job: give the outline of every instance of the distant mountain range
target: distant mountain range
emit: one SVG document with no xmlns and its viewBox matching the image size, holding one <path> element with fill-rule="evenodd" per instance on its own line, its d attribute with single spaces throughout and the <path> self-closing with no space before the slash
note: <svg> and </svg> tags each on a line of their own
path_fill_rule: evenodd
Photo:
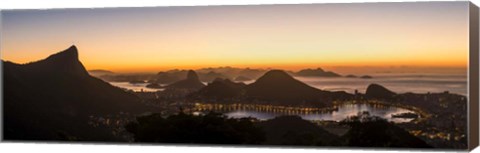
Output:
<svg viewBox="0 0 480 153">
<path fill-rule="evenodd" d="M 210 83 L 205 87 L 201 89 L 197 92 L 191 95 L 191 96 L 203 99 L 207 99 L 226 100 L 230 100 L 234 98 L 239 98 L 243 96 L 244 95 L 244 91 L 243 90 L 246 85 L 243 83 L 235 83 L 228 79 L 221 79 L 219 78 Z"/>
<path fill-rule="evenodd" d="M 172 88 L 179 89 L 188 89 L 197 90 L 202 88 L 206 86 L 200 81 L 200 80 L 198 76 L 195 71 L 191 70 L 189 70 L 187 74 L 187 77 L 184 79 L 171 84 L 166 87 L 168 89 L 174 89 Z"/>
<path fill-rule="evenodd" d="M 234 82 L 228 79 L 224 79 L 218 78 L 213 82 L 202 88 L 197 88 L 198 90 L 188 95 L 187 98 L 193 100 L 198 100 L 206 102 L 218 102 L 222 103 L 235 101 L 240 102 L 257 102 L 288 106 L 305 106 L 326 107 L 331 106 L 333 101 L 340 101 L 351 100 L 359 98 L 361 99 L 384 100 L 392 102 L 395 101 L 402 101 L 401 97 L 412 95 L 412 93 L 398 94 L 378 84 L 373 83 L 369 85 L 364 93 L 360 93 L 350 94 L 343 91 L 327 91 L 318 89 L 310 86 L 298 80 L 283 70 L 270 70 L 262 76 L 252 83 L 248 84 Z"/>
<path fill-rule="evenodd" d="M 164 84 L 170 84 L 184 79 L 187 74 L 189 70 L 172 69 L 174 70 L 163 71 L 156 74 L 118 74 L 111 72 L 107 70 L 93 70 L 89 71 L 90 74 L 100 78 L 107 81 L 124 82 L 129 82 L 142 80 L 143 81 L 147 80 L 151 83 Z M 226 79 L 239 82 L 249 81 L 257 79 L 272 69 L 263 69 L 241 68 L 229 67 L 203 68 L 194 70 L 197 74 L 201 82 L 211 82 L 217 78 Z M 314 69 L 303 69 L 296 72 L 290 71 L 284 71 L 292 76 L 297 77 L 324 77 L 333 78 L 344 77 L 337 73 L 330 71 L 326 71 L 321 68 Z M 367 75 L 361 76 L 349 75 L 344 76 L 350 78 L 359 78 L 368 79 L 373 77 Z"/>
<path fill-rule="evenodd" d="M 195 70 L 198 74 L 201 81 L 204 82 L 211 82 L 217 78 L 233 80 L 238 81 L 245 81 L 256 80 L 267 72 L 272 69 L 253 69 L 247 68 L 241 69 L 243 68 L 225 67 L 219 67 L 217 68 L 206 68 Z M 168 70 L 170 71 L 159 72 L 155 81 L 156 83 L 166 84 L 178 81 L 187 73 L 187 70 Z M 297 72 L 285 71 L 293 76 L 312 77 L 342 77 L 338 74 L 330 71 L 325 71 L 320 68 L 315 69 L 304 69 Z"/>
<path fill-rule="evenodd" d="M 199 77 L 200 81 L 205 82 L 211 82 L 218 78 L 225 79 L 240 81 L 248 81 L 252 79 L 255 79 L 264 74 L 267 70 L 259 69 L 250 69 L 248 68 L 244 69 L 229 67 L 221 67 L 217 68 L 206 68 L 195 70 Z M 159 72 L 156 77 L 152 82 L 163 84 L 170 84 L 179 80 L 183 79 L 185 75 L 187 75 L 188 70 L 180 70 L 174 69 L 176 70 L 171 70 L 167 71 Z"/>
<path fill-rule="evenodd" d="M 324 71 L 323 69 L 319 68 L 315 69 L 305 69 L 301 70 L 296 73 L 295 72 L 296 76 L 315 77 L 340 77 L 342 76 L 338 74 L 330 71 Z"/>
<path fill-rule="evenodd" d="M 18 64 L 6 61 L 2 61 L 4 70 L 4 139 L 9 140 L 57 140 L 62 139 L 67 136 L 79 140 L 93 141 L 102 140 L 109 140 L 113 141 L 117 140 L 111 133 L 105 129 L 92 127 L 87 124 L 90 116 L 108 115 L 116 114 L 122 112 L 136 114 L 143 113 L 150 109 L 141 104 L 139 98 L 132 94 L 128 93 L 101 80 L 90 76 L 78 58 L 78 52 L 76 46 L 71 46 L 70 48 L 50 56 L 47 58 L 39 61 L 26 64 Z"/>
</svg>

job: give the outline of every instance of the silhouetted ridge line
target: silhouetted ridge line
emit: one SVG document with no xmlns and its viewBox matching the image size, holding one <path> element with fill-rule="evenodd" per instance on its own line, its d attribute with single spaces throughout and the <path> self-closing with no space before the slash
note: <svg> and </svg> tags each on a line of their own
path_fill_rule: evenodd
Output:
<svg viewBox="0 0 480 153">
<path fill-rule="evenodd" d="M 213 82 L 208 84 L 207 86 L 200 89 L 199 91 L 189 95 L 189 98 L 204 98 L 220 100 L 230 99 L 235 98 L 239 98 L 243 92 L 243 89 L 246 85 L 243 83 L 237 83 L 230 81 L 232 80 L 226 79 L 216 78 Z"/>
<path fill-rule="evenodd" d="M 67 49 L 65 50 L 52 55 L 51 55 L 44 60 L 68 60 L 79 61 L 78 58 L 78 51 L 76 46 L 74 44 Z"/>
<path fill-rule="evenodd" d="M 261 77 L 256 81 L 246 87 L 246 95 L 250 98 L 259 99 L 257 100 L 276 101 L 282 104 L 288 105 L 297 104 L 311 104 L 315 105 L 319 107 L 323 106 L 327 106 L 331 104 L 330 101 L 337 99 L 347 99 L 353 96 L 345 92 L 335 92 L 323 91 L 310 86 L 294 78 L 288 74 L 284 71 L 280 70 L 271 70 Z"/>
<path fill-rule="evenodd" d="M 187 80 L 192 80 L 196 81 L 200 79 L 199 78 L 195 71 L 191 70 L 190 69 L 187 73 Z"/>
<path fill-rule="evenodd" d="M 63 75 L 67 75 L 81 77 L 85 77 L 89 76 L 88 72 L 78 58 L 78 51 L 76 46 L 72 45 L 67 49 L 49 56 L 42 60 L 25 64 L 26 68 L 30 71 L 37 71 L 54 75 L 57 75 L 57 73 L 62 73 Z"/>
<path fill-rule="evenodd" d="M 395 95 L 397 94 L 384 87 L 378 84 L 371 84 L 367 87 L 366 92 L 366 94 L 365 94 L 367 98 L 380 99 L 386 99 L 393 98 L 394 94 Z"/>
<path fill-rule="evenodd" d="M 186 79 L 178 81 L 174 83 L 167 86 L 167 89 L 180 89 L 197 90 L 202 88 L 206 86 L 200 81 L 200 80 L 198 76 L 195 71 L 191 70 L 189 70 L 187 74 L 187 75 Z"/>
<path fill-rule="evenodd" d="M 134 95 L 126 92 L 103 81 L 89 75 L 78 58 L 77 47 L 73 46 L 63 51 L 36 62 L 22 65 L 4 61 L 4 138 L 8 140 L 57 140 L 64 139 L 66 134 L 66 136 L 81 140 L 119 140 L 109 132 L 101 128 L 94 128 L 87 124 L 91 116 L 113 115 L 122 112 L 127 112 L 131 114 L 138 114 L 149 110 L 149 108 L 140 103 L 140 99 Z"/>
<path fill-rule="evenodd" d="M 317 96 L 321 91 L 295 79 L 285 72 L 281 70 L 271 70 L 266 73 L 256 81 L 254 83 L 247 85 L 246 92 L 248 96 L 264 100 L 286 101 L 303 100 L 310 100 L 317 99 Z"/>
<path fill-rule="evenodd" d="M 216 79 L 205 87 L 190 95 L 189 98 L 200 100 L 221 102 L 225 99 L 240 101 L 254 102 L 253 101 L 278 105 L 285 105 L 292 106 L 305 105 L 319 107 L 326 107 L 332 105 L 333 100 L 343 100 L 352 98 L 354 96 L 343 91 L 333 92 L 321 90 L 310 86 L 294 78 L 284 71 L 280 70 L 270 70 L 253 83 L 246 85 L 242 83 L 235 83 L 228 79 Z"/>
<path fill-rule="evenodd" d="M 321 68 L 316 68 L 318 69 L 305 69 L 301 70 L 294 74 L 298 75 L 296 76 L 314 77 L 340 77 L 342 76 L 338 74 L 330 71 L 325 71 Z"/>
</svg>

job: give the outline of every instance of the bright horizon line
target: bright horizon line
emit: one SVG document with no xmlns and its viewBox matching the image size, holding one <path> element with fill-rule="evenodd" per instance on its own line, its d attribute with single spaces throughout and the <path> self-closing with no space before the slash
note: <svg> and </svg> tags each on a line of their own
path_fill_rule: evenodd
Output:
<svg viewBox="0 0 480 153">
<path fill-rule="evenodd" d="M 411 61 L 375 61 L 363 62 L 355 61 L 347 62 L 340 60 L 342 62 L 317 62 L 319 63 L 305 62 L 301 63 L 297 62 L 290 62 L 286 61 L 267 63 L 253 63 L 225 64 L 213 64 L 207 63 L 201 64 L 179 63 L 174 66 L 165 66 L 165 64 L 147 64 L 143 63 L 135 65 L 133 64 L 126 64 L 120 65 L 113 63 L 104 63 L 93 65 L 82 60 L 82 52 L 78 50 L 79 60 L 87 70 L 106 70 L 118 73 L 154 73 L 162 71 L 175 70 L 173 69 L 188 70 L 190 69 L 195 70 L 205 68 L 212 68 L 227 67 L 240 68 L 263 69 L 278 69 L 290 71 L 298 71 L 304 69 L 312 69 L 321 68 L 327 71 L 336 71 L 329 69 L 346 68 L 368 68 L 379 69 L 392 68 L 415 69 L 429 68 L 440 69 L 444 68 L 447 69 L 466 69 L 468 64 L 467 61 L 459 61 L 439 62 L 432 59 L 423 60 L 422 63 Z M 63 51 L 57 51 L 49 54 L 41 58 L 35 57 L 38 59 L 25 59 L 21 62 L 1 58 L 2 60 L 20 64 L 25 64 L 45 59 L 52 55 Z M 416 63 L 418 64 L 411 64 Z M 430 64 L 435 63 L 437 64 Z"/>
<path fill-rule="evenodd" d="M 252 69 L 257 69 L 270 70 L 277 69 L 289 71 L 299 71 L 303 69 L 315 69 L 320 68 L 326 71 L 331 71 L 336 72 L 335 68 L 336 69 L 371 69 L 371 71 L 379 70 L 398 69 L 402 69 L 408 71 L 417 71 L 423 69 L 434 69 L 438 71 L 445 69 L 446 71 L 450 70 L 459 71 L 467 70 L 467 66 L 454 65 L 450 66 L 426 65 L 391 65 L 387 66 L 369 65 L 362 65 L 358 66 L 352 65 L 329 65 L 295 66 L 293 66 L 297 68 L 290 68 L 282 66 L 266 66 L 262 67 L 254 66 L 240 66 L 222 65 L 217 66 L 206 66 L 184 67 L 172 67 L 158 68 L 154 67 L 146 68 L 145 67 L 141 68 L 116 69 L 108 68 L 89 68 L 85 66 L 88 71 L 95 70 L 105 70 L 117 73 L 156 73 L 164 71 L 173 70 L 177 69 L 178 70 L 197 70 L 205 68 L 219 68 L 223 67 L 223 68 L 227 67 L 243 69 L 249 68 Z"/>
<path fill-rule="evenodd" d="M 139 71 L 137 70 L 142 69 L 141 71 L 163 70 L 182 69 L 190 69 L 213 68 L 226 67 L 241 68 L 264 69 L 274 69 L 297 70 L 310 68 L 337 67 L 361 67 L 384 68 L 396 68 L 400 67 L 417 68 L 467 68 L 468 63 L 465 61 L 454 62 L 446 63 L 448 62 L 443 62 L 435 64 L 429 64 L 434 62 L 427 61 L 423 63 L 415 64 L 410 64 L 413 63 L 408 61 L 400 62 L 341 62 L 344 64 L 339 64 L 331 62 L 307 63 L 295 63 L 281 62 L 262 64 L 252 63 L 254 64 L 217 64 L 213 65 L 211 64 L 197 65 L 180 64 L 173 66 L 161 66 L 161 64 L 150 64 L 136 65 L 128 64 L 117 66 L 102 66 L 112 64 L 110 63 L 103 63 L 100 65 L 92 66 L 87 62 L 83 62 L 82 59 L 79 59 L 82 64 L 89 70 L 93 70 L 98 69 L 116 71 L 123 72 L 132 71 Z M 43 58 L 26 61 L 17 61 L 5 59 L 2 58 L 3 61 L 7 61 L 19 64 L 26 64 L 37 61 L 46 59 L 48 56 Z M 52 55 L 56 53 L 52 53 Z M 122 67 L 124 68 L 117 68 Z"/>
</svg>

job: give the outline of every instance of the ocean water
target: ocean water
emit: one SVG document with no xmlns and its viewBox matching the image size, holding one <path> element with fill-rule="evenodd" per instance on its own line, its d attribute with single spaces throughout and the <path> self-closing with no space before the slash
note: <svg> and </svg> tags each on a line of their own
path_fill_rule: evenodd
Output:
<svg viewBox="0 0 480 153">
<path fill-rule="evenodd" d="M 143 91 L 148 92 L 153 92 L 162 90 L 164 89 L 157 89 L 147 88 L 146 85 L 150 84 L 148 83 L 137 83 L 133 84 L 128 82 L 109 82 L 111 85 L 122 88 L 135 91 L 135 92 L 139 92 L 143 90 Z"/>
<path fill-rule="evenodd" d="M 352 94 L 356 90 L 364 94 L 368 85 L 374 83 L 379 84 L 397 93 L 404 93 L 408 92 L 419 93 L 426 93 L 428 92 L 435 93 L 447 91 L 462 95 L 467 95 L 467 76 L 458 74 L 393 74 L 388 73 L 384 74 L 380 74 L 370 75 L 374 78 L 369 79 L 340 77 L 338 78 L 312 77 L 294 77 L 297 79 L 311 86 L 322 90 L 337 91 L 345 91 Z M 142 89 L 145 91 L 157 91 L 160 89 L 153 89 L 144 87 L 149 83 L 130 84 L 129 82 L 110 82 L 112 85 L 123 88 L 129 89 L 135 91 L 141 91 Z M 255 81 L 247 81 L 246 84 L 252 83 Z M 208 84 L 205 81 L 204 84 Z"/>
<path fill-rule="evenodd" d="M 297 77 L 295 78 L 313 87 L 324 90 L 337 91 L 344 91 L 352 93 L 356 90 L 364 94 L 368 85 L 374 83 L 379 84 L 397 93 L 404 93 L 408 92 L 419 93 L 426 93 L 428 92 L 435 93 L 447 91 L 462 95 L 467 95 L 467 75 L 440 74 L 375 74 L 372 79 L 352 78 L 331 78 L 309 77 Z"/>
</svg>

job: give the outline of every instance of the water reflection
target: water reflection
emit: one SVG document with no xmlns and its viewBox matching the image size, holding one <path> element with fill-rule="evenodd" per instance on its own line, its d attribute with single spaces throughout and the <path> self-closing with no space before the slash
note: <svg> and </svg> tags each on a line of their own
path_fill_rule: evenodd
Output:
<svg viewBox="0 0 480 153">
<path fill-rule="evenodd" d="M 264 120 L 271 119 L 277 116 L 286 115 L 297 115 L 301 117 L 306 120 L 325 120 L 340 121 L 350 116 L 356 115 L 360 112 L 368 111 L 372 116 L 378 116 L 397 123 L 408 122 L 413 119 L 401 118 L 392 118 L 392 114 L 409 113 L 415 113 L 413 111 L 397 107 L 391 106 L 378 105 L 366 104 L 343 104 L 338 106 L 337 105 L 338 110 L 336 109 L 332 111 L 302 111 L 302 109 L 283 110 L 255 108 L 243 107 L 239 107 L 231 108 L 223 106 L 216 106 L 210 109 L 204 110 L 202 111 L 213 110 L 223 112 L 226 116 L 234 118 L 251 117 L 256 118 L 260 120 Z"/>
</svg>

